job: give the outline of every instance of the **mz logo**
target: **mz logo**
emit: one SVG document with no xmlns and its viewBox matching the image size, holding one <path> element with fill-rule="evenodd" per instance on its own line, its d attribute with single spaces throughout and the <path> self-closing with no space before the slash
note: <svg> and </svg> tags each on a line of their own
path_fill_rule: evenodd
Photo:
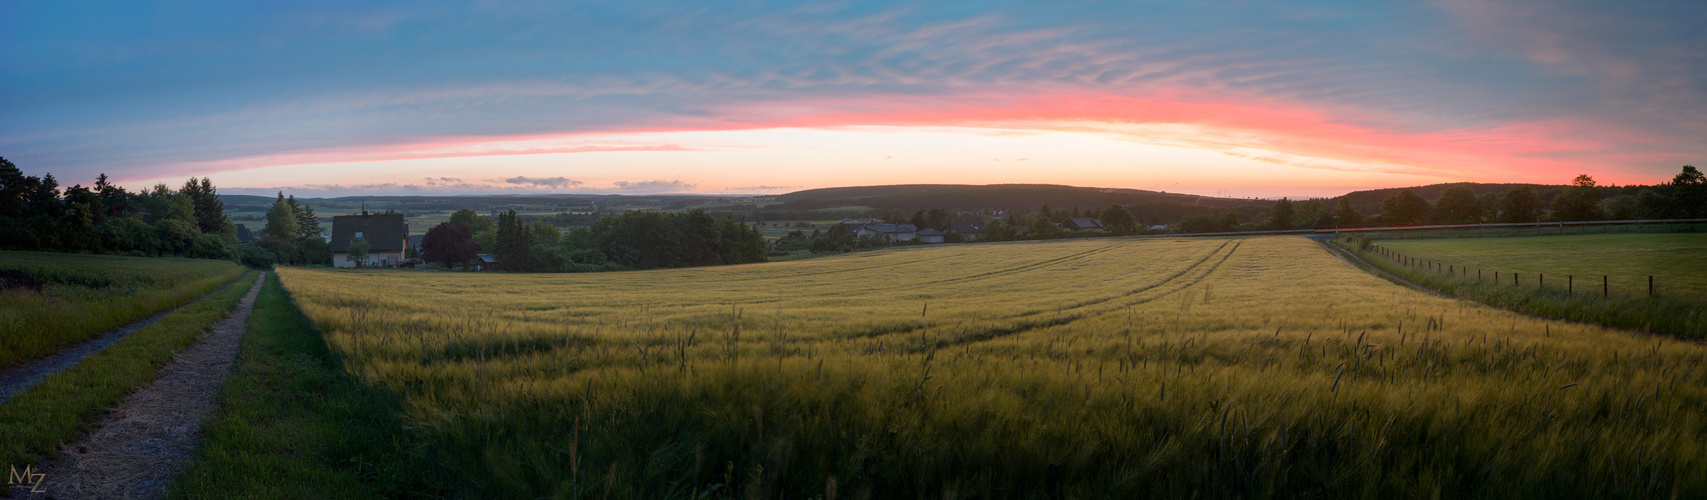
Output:
<svg viewBox="0 0 1707 500">
<path fill-rule="evenodd" d="M 41 484 L 45 478 L 45 473 L 34 473 L 31 466 L 26 466 L 21 472 L 14 466 L 10 466 L 8 484 L 10 488 L 27 488 L 30 493 L 42 493 L 47 491 L 41 488 Z"/>
</svg>

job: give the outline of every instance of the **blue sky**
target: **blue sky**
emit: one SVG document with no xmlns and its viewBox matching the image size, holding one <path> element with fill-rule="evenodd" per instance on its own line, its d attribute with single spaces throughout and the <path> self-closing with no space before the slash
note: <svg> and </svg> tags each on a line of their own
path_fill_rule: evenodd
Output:
<svg viewBox="0 0 1707 500">
<path fill-rule="evenodd" d="M 210 175 L 227 192 L 293 191 L 304 195 L 511 192 L 769 192 L 847 184 L 1049 182 L 1249 196 L 1328 195 L 1352 189 L 1456 181 L 1564 183 L 1581 172 L 1615 183 L 1659 183 L 1707 152 L 1707 2 L 1470 1 L 1435 2 L 1242 2 L 618 3 L 137 3 L 8 2 L 0 5 L 0 153 L 33 175 L 52 171 L 64 184 L 87 183 L 102 171 L 130 185 Z"/>
</svg>

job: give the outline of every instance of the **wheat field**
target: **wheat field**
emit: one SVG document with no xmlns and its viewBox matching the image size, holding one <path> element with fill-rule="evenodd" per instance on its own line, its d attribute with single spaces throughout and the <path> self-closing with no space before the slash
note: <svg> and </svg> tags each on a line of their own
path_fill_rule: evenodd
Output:
<svg viewBox="0 0 1707 500">
<path fill-rule="evenodd" d="M 871 252 L 793 262 L 633 272 L 540 275 L 279 269 L 280 278 L 335 352 L 359 379 L 397 395 L 420 447 L 467 496 L 581 498 L 1051 498 L 1158 497 L 1699 497 L 1707 494 L 1707 348 L 1699 344 L 1526 316 L 1402 288 L 1348 266 L 1305 238 L 1097 240 L 967 245 Z"/>
</svg>

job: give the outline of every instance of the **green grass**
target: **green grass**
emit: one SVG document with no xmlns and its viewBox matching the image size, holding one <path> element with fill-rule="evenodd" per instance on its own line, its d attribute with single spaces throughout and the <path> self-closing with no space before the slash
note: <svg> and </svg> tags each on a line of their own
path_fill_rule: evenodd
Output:
<svg viewBox="0 0 1707 500">
<path fill-rule="evenodd" d="M 198 298 L 244 273 L 242 266 L 227 261 L 173 258 L 147 258 L 101 255 L 0 251 L 0 268 L 21 270 L 46 285 L 42 295 L 14 291 L 0 293 L 0 370 L 42 356 Z"/>
<path fill-rule="evenodd" d="M 463 496 L 506 498 L 1430 498 L 1700 498 L 1707 489 L 1707 346 L 1524 315 L 1400 287 L 1339 262 L 1303 237 L 1243 239 L 1113 239 L 962 245 L 857 253 L 795 262 L 579 275 L 438 275 L 377 270 L 280 269 L 280 278 L 352 374 L 399 397 L 413 432 Z"/>
<path fill-rule="evenodd" d="M 399 416 L 400 409 L 394 397 L 362 386 L 342 369 L 310 322 L 300 313 L 274 277 L 269 279 L 256 301 L 231 379 L 219 396 L 220 410 L 203 426 L 205 440 L 193 462 L 176 478 L 170 498 L 245 498 L 258 499 L 426 497 L 444 488 L 433 484 L 428 468 L 413 451 Z"/>
<path fill-rule="evenodd" d="M 58 444 L 76 438 L 93 422 L 135 388 L 155 380 L 159 369 L 172 361 L 175 352 L 194 343 L 202 332 L 227 315 L 247 291 L 256 277 L 250 274 L 208 298 L 185 307 L 130 335 L 72 367 L 47 378 L 31 389 L 0 405 L 0 462 L 18 465 L 35 463 L 42 457 L 51 458 L 56 455 Z"/>
<path fill-rule="evenodd" d="M 1397 275 L 1451 295 L 1532 314 L 1694 338 L 1707 337 L 1707 319 L 1699 311 L 1707 299 L 1707 257 L 1707 234 L 1671 233 L 1544 236 L 1539 237 L 1412 240 L 1380 240 L 1359 254 L 1370 262 Z M 1655 295 L 1647 295 L 1647 278 L 1654 275 Z M 1603 295 L 1602 276 L 1607 277 L 1607 293 Z"/>
</svg>

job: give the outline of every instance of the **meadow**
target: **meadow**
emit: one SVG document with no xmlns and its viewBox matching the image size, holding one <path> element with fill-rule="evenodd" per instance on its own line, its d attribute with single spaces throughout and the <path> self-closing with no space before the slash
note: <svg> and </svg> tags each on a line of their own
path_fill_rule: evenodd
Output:
<svg viewBox="0 0 1707 500">
<path fill-rule="evenodd" d="M 1707 337 L 1707 318 L 1700 314 L 1700 306 L 1707 303 L 1707 269 L 1700 264 L 1707 260 L 1707 233 L 1618 233 L 1527 237 L 1405 240 L 1378 239 L 1360 253 L 1367 261 L 1423 285 L 1456 296 L 1534 314 L 1694 338 Z M 1653 284 L 1653 294 L 1649 296 L 1649 276 Z"/>
<path fill-rule="evenodd" d="M 38 357 L 196 299 L 242 275 L 245 268 L 229 261 L 174 258 L 146 258 L 104 255 L 0 251 L 0 269 L 19 269 L 45 285 L 42 294 L 12 290 L 0 293 L 0 369 Z"/>
<path fill-rule="evenodd" d="M 279 269 L 279 277 L 347 370 L 364 383 L 395 395 L 414 438 L 463 497 L 706 498 L 1503 497 L 1507 498 L 1707 496 L 1707 346 L 1524 315 L 1400 287 L 1347 265 L 1303 237 L 1245 239 L 1169 239 L 1026 242 L 865 252 L 792 262 L 618 273 L 526 275 Z"/>
</svg>

